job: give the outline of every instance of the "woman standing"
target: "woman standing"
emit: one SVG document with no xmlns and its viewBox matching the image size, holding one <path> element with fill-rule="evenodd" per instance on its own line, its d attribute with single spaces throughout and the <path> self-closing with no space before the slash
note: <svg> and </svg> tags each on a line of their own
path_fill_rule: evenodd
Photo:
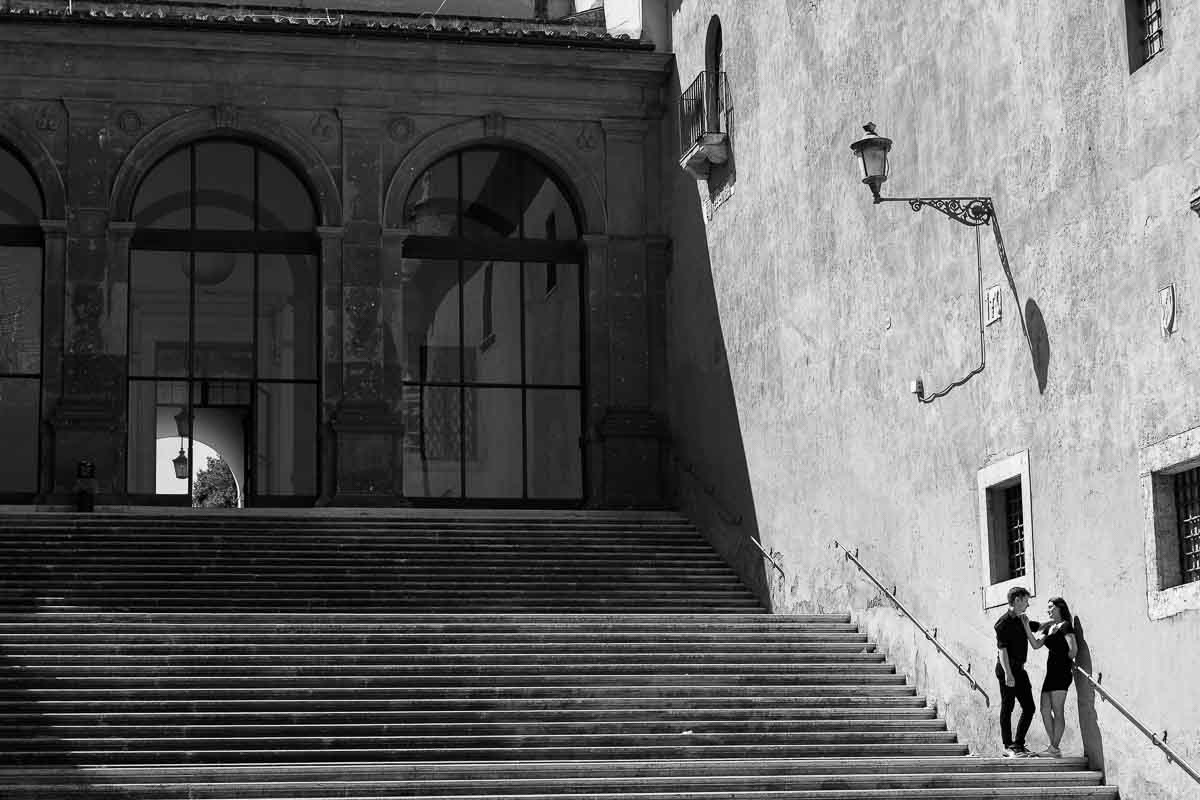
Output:
<svg viewBox="0 0 1200 800">
<path fill-rule="evenodd" d="M 1047 669 L 1041 692 L 1041 713 L 1050 744 L 1039 756 L 1059 758 L 1063 756 L 1059 747 L 1065 731 L 1064 707 L 1068 690 L 1072 684 L 1074 660 L 1077 654 L 1077 643 L 1070 610 L 1063 597 L 1053 597 L 1048 601 L 1047 610 L 1049 621 L 1034 634 L 1034 647 L 1046 646 L 1048 652 Z"/>
</svg>

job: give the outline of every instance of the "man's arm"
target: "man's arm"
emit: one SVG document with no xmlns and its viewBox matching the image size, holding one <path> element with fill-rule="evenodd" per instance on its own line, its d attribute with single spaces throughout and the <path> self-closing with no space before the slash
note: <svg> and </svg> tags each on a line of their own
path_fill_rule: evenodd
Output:
<svg viewBox="0 0 1200 800">
<path fill-rule="evenodd" d="M 1005 685 L 1008 687 L 1014 687 L 1016 682 L 1010 663 L 1009 655 L 1006 648 L 1002 647 L 998 649 L 999 655 L 999 660 L 1005 675 Z"/>
<path fill-rule="evenodd" d="M 1035 635 L 1033 631 L 1038 630 L 1042 627 L 1036 622 L 1030 622 L 1026 614 L 1022 614 L 1020 617 L 1021 626 L 1030 645 L 1035 649 L 1042 647 L 1044 644 L 1044 634 L 1040 635 Z"/>
</svg>

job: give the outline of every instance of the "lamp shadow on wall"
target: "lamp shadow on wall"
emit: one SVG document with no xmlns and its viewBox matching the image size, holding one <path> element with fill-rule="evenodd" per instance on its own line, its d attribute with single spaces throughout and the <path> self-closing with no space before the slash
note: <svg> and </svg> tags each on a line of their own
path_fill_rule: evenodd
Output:
<svg viewBox="0 0 1200 800">
<path fill-rule="evenodd" d="M 1040 308 L 1035 300 L 1028 298 L 1024 305 L 1024 310 L 1020 317 L 1022 330 L 1027 342 L 1035 375 L 1037 380 L 1039 393 L 1044 394 L 1048 385 L 1049 367 L 1051 356 L 1051 349 L 1048 331 Z M 1020 296 L 1010 265 L 998 221 L 993 217 L 992 223 L 1001 265 L 1017 308 L 1021 307 Z"/>
<path fill-rule="evenodd" d="M 1080 733 L 1084 748 L 1084 753 L 1092 769 L 1102 769 L 1104 764 L 1104 753 L 1102 735 L 1100 730 L 1096 708 L 1097 694 L 1093 686 L 1088 681 L 1075 677 Z M 1083 620 L 1076 615 L 1074 625 L 1077 644 L 1076 665 L 1094 675 L 1091 652 L 1086 638 Z"/>
<path fill-rule="evenodd" d="M 664 313 L 666 320 L 667 370 L 664 385 L 670 432 L 670 454 L 666 479 L 668 497 L 691 520 L 765 607 L 771 607 L 771 581 L 775 574 L 756 545 L 760 539 L 749 472 L 715 286 L 703 199 L 709 201 L 732 180 L 732 162 L 705 181 L 694 180 L 674 162 L 666 164 L 667 213 L 671 224 L 673 253 L 665 285 Z M 673 76 L 667 91 L 677 98 L 681 95 L 678 75 Z M 678 142 L 678 134 L 671 128 L 671 136 Z"/>
</svg>

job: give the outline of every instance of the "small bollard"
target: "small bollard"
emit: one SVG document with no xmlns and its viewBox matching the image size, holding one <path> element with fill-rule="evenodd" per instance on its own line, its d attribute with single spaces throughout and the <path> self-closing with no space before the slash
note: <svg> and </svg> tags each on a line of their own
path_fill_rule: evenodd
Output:
<svg viewBox="0 0 1200 800">
<path fill-rule="evenodd" d="M 76 511 L 90 513 L 94 511 L 95 497 L 97 486 L 97 481 L 95 477 L 95 464 L 91 460 L 81 459 L 77 464 L 75 489 L 76 493 Z"/>
</svg>

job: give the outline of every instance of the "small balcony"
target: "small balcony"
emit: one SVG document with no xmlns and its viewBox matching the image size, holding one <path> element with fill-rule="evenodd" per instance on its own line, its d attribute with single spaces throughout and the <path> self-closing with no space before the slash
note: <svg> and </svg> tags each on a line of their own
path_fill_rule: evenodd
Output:
<svg viewBox="0 0 1200 800">
<path fill-rule="evenodd" d="M 725 73 L 705 71 L 700 73 L 695 80 L 681 96 L 679 109 L 680 121 L 680 166 L 698 179 L 707 179 L 711 165 L 727 163 L 730 153 L 730 138 L 733 116 Z"/>
</svg>

